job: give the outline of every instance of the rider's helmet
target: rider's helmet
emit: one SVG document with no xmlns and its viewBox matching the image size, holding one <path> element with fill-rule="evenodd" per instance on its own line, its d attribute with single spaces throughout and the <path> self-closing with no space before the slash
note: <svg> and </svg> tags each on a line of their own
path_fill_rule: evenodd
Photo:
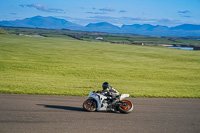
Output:
<svg viewBox="0 0 200 133">
<path fill-rule="evenodd" d="M 104 82 L 102 85 L 102 87 L 104 91 L 108 90 L 108 89 L 110 86 L 108 82 Z"/>
</svg>

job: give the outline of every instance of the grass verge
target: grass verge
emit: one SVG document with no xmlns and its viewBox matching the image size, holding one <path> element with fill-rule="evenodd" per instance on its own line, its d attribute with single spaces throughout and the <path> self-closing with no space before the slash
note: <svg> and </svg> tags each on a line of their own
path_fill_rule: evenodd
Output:
<svg viewBox="0 0 200 133">
<path fill-rule="evenodd" d="M 41 38 L 20 36 L 4 34 L 0 34 L 0 93 L 31 94 L 60 95 L 74 95 L 83 96 L 88 95 L 89 92 L 96 89 L 101 90 L 101 84 L 105 81 L 109 82 L 111 85 L 121 93 L 128 93 L 133 97 L 177 97 L 200 98 L 200 55 L 199 51 L 191 51 L 172 49 L 161 47 L 153 47 L 129 45 L 115 44 L 96 42 L 90 42 L 57 38 Z"/>
</svg>

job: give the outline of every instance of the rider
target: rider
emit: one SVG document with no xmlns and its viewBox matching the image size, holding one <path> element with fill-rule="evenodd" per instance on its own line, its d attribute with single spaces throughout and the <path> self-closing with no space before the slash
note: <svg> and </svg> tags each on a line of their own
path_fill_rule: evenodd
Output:
<svg viewBox="0 0 200 133">
<path fill-rule="evenodd" d="M 118 98 L 119 94 L 120 96 L 119 92 L 112 87 L 110 86 L 108 82 L 104 82 L 102 85 L 103 90 L 100 92 L 106 94 L 107 96 L 111 96 L 113 100 L 113 102 L 111 103 L 113 103 L 117 102 Z"/>
</svg>

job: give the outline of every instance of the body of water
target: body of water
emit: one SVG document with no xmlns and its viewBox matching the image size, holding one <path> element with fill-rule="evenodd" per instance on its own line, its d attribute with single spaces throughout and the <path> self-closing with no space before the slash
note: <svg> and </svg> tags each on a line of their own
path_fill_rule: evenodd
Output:
<svg viewBox="0 0 200 133">
<path fill-rule="evenodd" d="M 194 50 L 194 47 L 168 47 L 171 48 L 179 49 L 188 50 Z"/>
</svg>

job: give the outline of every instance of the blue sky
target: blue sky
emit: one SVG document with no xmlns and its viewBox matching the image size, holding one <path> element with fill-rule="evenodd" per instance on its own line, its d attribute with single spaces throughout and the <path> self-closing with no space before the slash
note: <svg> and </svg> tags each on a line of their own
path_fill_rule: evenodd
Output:
<svg viewBox="0 0 200 133">
<path fill-rule="evenodd" d="M 0 20 L 12 20 L 28 18 L 39 15 L 42 16 L 51 16 L 64 19 L 84 26 L 89 23 L 106 22 L 119 26 L 124 25 L 141 24 L 164 25 L 169 26 L 169 27 L 186 23 L 195 24 L 200 24 L 200 0 L 0 0 Z"/>
</svg>

